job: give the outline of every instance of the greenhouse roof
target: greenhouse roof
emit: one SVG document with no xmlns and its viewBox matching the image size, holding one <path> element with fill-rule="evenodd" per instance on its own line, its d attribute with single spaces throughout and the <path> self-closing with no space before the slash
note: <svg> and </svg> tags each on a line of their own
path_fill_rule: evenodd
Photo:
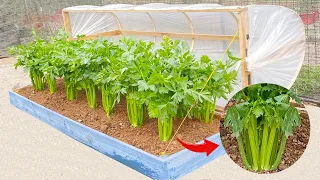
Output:
<svg viewBox="0 0 320 180">
<path fill-rule="evenodd" d="M 74 12 L 78 11 L 79 12 L 83 11 L 90 12 L 90 11 L 99 12 L 99 11 L 106 12 L 110 11 L 115 12 L 123 11 L 130 12 L 130 11 L 135 12 L 238 12 L 247 9 L 247 7 L 239 6 L 224 6 L 217 4 L 196 4 L 192 5 L 186 4 L 168 4 L 158 3 L 154 3 L 152 4 L 139 5 L 121 4 L 115 4 L 103 6 L 90 6 L 92 5 L 77 6 L 66 8 L 63 10 L 66 12 Z"/>
</svg>

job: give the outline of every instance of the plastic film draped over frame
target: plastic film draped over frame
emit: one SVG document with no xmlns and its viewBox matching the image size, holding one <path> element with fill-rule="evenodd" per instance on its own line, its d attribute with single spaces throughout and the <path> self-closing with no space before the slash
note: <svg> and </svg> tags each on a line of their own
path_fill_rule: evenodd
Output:
<svg viewBox="0 0 320 180">
<path fill-rule="evenodd" d="M 157 3 L 141 5 L 120 4 L 101 6 L 76 6 L 63 9 L 69 12 L 72 38 L 76 38 L 79 35 L 91 35 L 118 30 L 124 33 L 119 34 L 108 38 L 116 40 L 123 36 L 130 36 L 140 39 L 155 42 L 157 47 L 162 38 L 161 36 L 141 34 L 130 34 L 130 32 L 157 32 L 162 33 L 206 35 L 232 36 L 238 31 L 238 13 L 234 12 L 209 12 L 206 10 L 229 8 L 216 4 L 168 4 Z M 248 15 L 246 24 L 248 28 L 247 32 L 249 36 L 247 43 L 247 67 L 251 75 L 251 84 L 262 83 L 271 83 L 290 88 L 296 79 L 301 67 L 304 58 L 305 46 L 305 39 L 304 26 L 298 14 L 292 10 L 284 7 L 267 5 L 251 5 L 246 7 L 248 8 Z M 220 40 L 216 39 L 172 37 L 174 39 L 180 39 L 186 41 L 197 58 L 203 55 L 207 55 L 213 60 L 219 60 L 231 40 Z M 229 94 L 228 98 L 241 89 L 242 85 L 241 76 L 241 67 L 239 62 L 234 68 L 238 71 L 238 78 L 233 93 Z M 229 50 L 236 56 L 240 57 L 239 41 L 234 41 Z M 226 104 L 227 100 L 222 99 L 218 99 L 217 105 L 222 106 Z M 226 55 L 223 59 L 227 59 Z"/>
</svg>

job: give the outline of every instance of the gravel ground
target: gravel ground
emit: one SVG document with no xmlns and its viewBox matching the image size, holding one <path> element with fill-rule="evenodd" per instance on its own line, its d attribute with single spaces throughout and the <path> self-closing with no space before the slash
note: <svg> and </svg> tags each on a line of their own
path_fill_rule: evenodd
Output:
<svg viewBox="0 0 320 180">
<path fill-rule="evenodd" d="M 38 180 L 47 179 L 52 180 L 87 179 L 138 180 L 148 179 L 148 178 L 116 161 L 109 158 L 61 133 L 27 114 L 13 107 L 9 103 L 8 91 L 21 82 L 20 87 L 28 83 L 28 79 L 21 70 L 15 71 L 12 66 L 12 61 L 5 62 L 0 58 L 0 147 L 0 175 L 1 179 L 11 180 Z M 249 179 L 269 180 L 280 179 L 293 179 L 297 180 L 302 179 L 315 180 L 320 179 L 319 168 L 320 170 L 320 158 L 319 154 L 320 144 L 320 108 L 312 106 L 306 106 L 310 118 L 311 128 L 311 134 L 308 146 L 301 158 L 289 168 L 278 173 L 266 175 L 261 175 L 244 170 L 236 164 L 226 155 L 223 156 L 191 173 L 182 178 L 186 180 L 235 179 Z"/>
</svg>

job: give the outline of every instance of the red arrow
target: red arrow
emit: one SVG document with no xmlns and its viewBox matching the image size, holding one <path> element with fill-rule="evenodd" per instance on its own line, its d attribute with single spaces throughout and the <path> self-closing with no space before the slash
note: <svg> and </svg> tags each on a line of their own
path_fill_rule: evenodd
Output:
<svg viewBox="0 0 320 180">
<path fill-rule="evenodd" d="M 208 140 L 204 139 L 204 143 L 200 144 L 189 144 L 184 142 L 177 137 L 177 139 L 180 143 L 183 146 L 187 149 L 194 152 L 206 152 L 206 156 L 208 156 L 217 148 L 218 148 L 219 145 Z"/>
</svg>

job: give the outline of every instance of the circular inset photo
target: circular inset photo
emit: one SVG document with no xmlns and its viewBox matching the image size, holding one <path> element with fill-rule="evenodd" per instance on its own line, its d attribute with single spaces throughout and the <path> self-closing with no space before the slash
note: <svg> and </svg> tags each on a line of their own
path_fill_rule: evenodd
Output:
<svg viewBox="0 0 320 180">
<path fill-rule="evenodd" d="M 226 112 L 220 123 L 220 134 L 223 145 L 227 153 L 232 160 L 241 167 L 252 172 L 263 173 L 272 173 L 281 171 L 288 168 L 300 158 L 307 146 L 310 134 L 310 121 L 306 110 L 300 99 L 291 91 L 283 87 L 277 85 L 264 83 L 252 85 L 245 88 L 234 95 L 228 103 L 226 107 Z"/>
</svg>

